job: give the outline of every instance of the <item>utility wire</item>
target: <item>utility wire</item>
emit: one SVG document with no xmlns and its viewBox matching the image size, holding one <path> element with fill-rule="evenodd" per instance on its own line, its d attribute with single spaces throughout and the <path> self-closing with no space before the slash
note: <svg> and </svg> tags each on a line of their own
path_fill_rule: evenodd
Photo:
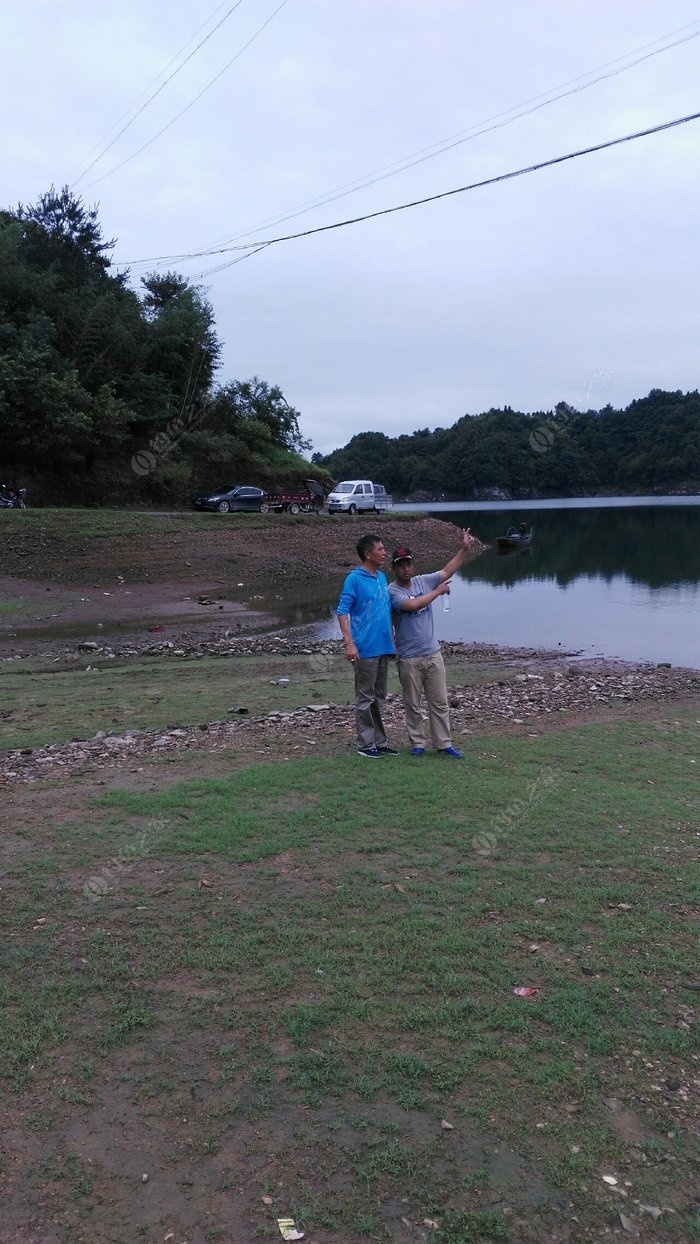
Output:
<svg viewBox="0 0 700 1244">
<path fill-rule="evenodd" d="M 120 163 L 88 184 L 84 189 L 89 189 L 113 174 L 140 154 L 163 134 L 193 106 L 239 58 L 272 21 L 275 17 L 288 2 L 288 0 L 281 0 L 280 4 L 243 46 L 231 59 L 182 110 L 144 144 Z M 243 0 L 238 0 L 239 5 Z"/>
<path fill-rule="evenodd" d="M 214 247 L 242 238 L 247 238 L 266 225 L 282 224 L 286 220 L 292 220 L 308 211 L 343 198 L 376 184 L 436 157 L 480 136 L 505 127 L 559 100 L 586 90 L 597 83 L 626 72 L 655 56 L 698 38 L 700 33 L 698 29 L 663 47 L 658 47 L 626 65 L 619 66 L 619 62 L 646 50 L 662 41 L 698 25 L 698 19 L 692 22 L 639 47 L 574 78 L 528 99 L 477 124 L 421 149 L 413 154 L 342 185 L 315 199 L 299 204 L 297 208 L 266 219 L 258 225 L 214 242 L 199 251 L 201 255 L 215 253 Z M 591 78 L 592 73 L 599 74 L 586 83 L 583 78 Z M 176 255 L 169 258 L 182 259 L 188 257 Z M 552 96 L 553 91 L 561 92 Z M 600 70 L 609 70 L 605 74 Z M 615 65 L 619 68 L 609 68 Z"/>
<path fill-rule="evenodd" d="M 503 182 L 625 143 L 668 130 L 700 119 L 700 111 L 696 113 L 581 149 L 503 174 L 405 203 L 311 229 L 238 246 L 223 247 L 219 253 L 234 251 L 249 251 L 254 247 L 259 250 L 272 245 L 338 229 L 434 202 L 469 191 Z M 239 260 L 233 260 L 197 274 L 195 279 L 220 272 Z"/>
<path fill-rule="evenodd" d="M 194 33 L 163 68 L 140 93 L 134 101 L 117 119 L 104 135 L 88 152 L 71 173 L 69 178 L 71 184 L 78 175 L 81 165 L 100 149 L 118 125 L 129 116 L 132 111 L 149 91 L 153 88 L 199 34 L 224 6 L 227 0 L 222 0 L 203 22 L 199 26 Z"/>
<path fill-rule="evenodd" d="M 240 5 L 244 0 L 236 0 L 236 2 L 205 37 L 144 103 L 127 123 L 91 162 L 76 179 L 76 183 L 81 181 L 87 174 L 104 156 L 149 105 L 196 54 L 201 48 L 214 34 Z M 94 181 L 88 185 L 95 185 Z"/>
<path fill-rule="evenodd" d="M 688 30 L 690 26 L 697 26 L 697 20 L 673 31 L 560 85 L 567 89 L 553 88 L 499 113 L 480 123 L 406 157 L 314 199 L 301 204 L 296 209 L 266 219 L 256 226 L 225 237 L 197 251 L 158 257 L 154 260 L 134 261 L 129 266 L 162 262 L 176 262 L 218 253 L 219 247 L 249 236 L 266 225 L 276 225 L 297 217 L 315 208 L 329 203 L 368 187 L 437 156 L 474 138 L 506 126 L 565 97 L 578 93 L 599 82 L 618 75 L 653 57 L 698 37 L 700 33 L 699 29 L 640 57 L 628 64 L 619 66 L 620 62 L 674 35 Z M 587 82 L 583 80 L 596 73 L 600 75 Z M 618 68 L 609 70 L 615 64 Z M 606 73 L 598 72 L 608 69 Z"/>
</svg>

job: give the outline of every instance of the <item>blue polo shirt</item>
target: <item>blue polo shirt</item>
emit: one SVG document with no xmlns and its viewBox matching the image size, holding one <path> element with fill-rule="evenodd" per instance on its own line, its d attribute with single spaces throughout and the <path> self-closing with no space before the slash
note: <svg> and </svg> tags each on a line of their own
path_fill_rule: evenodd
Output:
<svg viewBox="0 0 700 1244">
<path fill-rule="evenodd" d="M 359 565 L 349 573 L 342 587 L 336 615 L 349 615 L 351 634 L 361 660 L 395 653 L 391 623 L 391 614 L 387 579 L 381 571 L 374 574 Z"/>
</svg>

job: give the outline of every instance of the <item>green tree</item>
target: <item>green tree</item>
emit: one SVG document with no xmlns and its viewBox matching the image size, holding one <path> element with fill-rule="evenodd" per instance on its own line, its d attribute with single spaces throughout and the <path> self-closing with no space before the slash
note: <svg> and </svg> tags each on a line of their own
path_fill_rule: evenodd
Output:
<svg viewBox="0 0 700 1244">
<path fill-rule="evenodd" d="M 278 386 L 271 385 L 256 376 L 246 381 L 233 381 L 220 388 L 213 396 L 210 408 L 210 419 L 213 425 L 224 427 L 247 439 L 267 441 L 271 446 L 294 452 L 301 452 L 310 449 L 310 443 L 302 437 L 299 427 L 299 412 L 289 404 Z"/>
<path fill-rule="evenodd" d="M 163 275 L 152 273 L 143 278 L 142 308 L 147 327 L 141 364 L 143 372 L 153 380 L 160 399 L 150 419 L 172 418 L 189 407 L 197 407 L 207 400 L 219 362 L 222 346 L 215 332 L 213 309 L 201 292 L 176 273 L 169 272 Z"/>
<path fill-rule="evenodd" d="M 224 464 L 272 480 L 276 473 L 308 473 L 308 465 L 293 454 L 308 447 L 299 430 L 299 417 L 278 388 L 256 378 L 215 389 L 214 378 L 221 352 L 211 305 L 198 289 L 177 273 L 149 274 L 141 283 L 140 296 L 128 286 L 127 276 L 112 273 L 110 255 L 113 243 L 103 237 L 97 213 L 68 191 L 52 189 L 34 205 L 0 212 L 0 431 L 3 435 L 5 467 L 31 481 L 35 498 L 43 486 L 44 497 L 109 499 L 182 495 L 196 471 Z M 130 467 L 135 451 L 148 449 L 157 463 L 156 476 L 138 477 Z"/>
</svg>

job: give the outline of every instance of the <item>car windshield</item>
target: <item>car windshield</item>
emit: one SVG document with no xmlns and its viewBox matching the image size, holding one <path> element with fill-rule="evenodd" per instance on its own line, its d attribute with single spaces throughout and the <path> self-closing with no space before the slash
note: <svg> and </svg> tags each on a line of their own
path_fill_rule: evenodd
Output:
<svg viewBox="0 0 700 1244">
<path fill-rule="evenodd" d="M 225 493 L 237 491 L 238 489 L 233 486 L 228 485 L 224 485 L 214 490 L 214 492 L 210 495 L 217 495 Z"/>
<path fill-rule="evenodd" d="M 341 483 L 333 490 L 337 493 L 350 493 L 354 491 L 354 484 L 350 483 Z"/>
</svg>

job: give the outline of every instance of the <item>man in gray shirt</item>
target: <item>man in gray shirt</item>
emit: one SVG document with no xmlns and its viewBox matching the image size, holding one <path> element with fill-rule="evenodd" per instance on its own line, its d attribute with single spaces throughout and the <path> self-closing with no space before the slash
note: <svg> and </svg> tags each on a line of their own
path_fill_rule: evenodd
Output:
<svg viewBox="0 0 700 1244">
<path fill-rule="evenodd" d="M 402 687 L 407 728 L 413 756 L 424 757 L 427 742 L 424 718 L 421 711 L 421 698 L 425 693 L 432 744 L 440 755 L 453 759 L 462 759 L 464 755 L 452 745 L 444 663 L 434 628 L 432 605 L 435 599 L 450 592 L 449 578 L 463 565 L 467 553 L 482 547 L 466 528 L 462 533 L 462 543 L 457 553 L 440 571 L 425 575 L 416 575 L 412 551 L 405 547 L 396 548 L 392 557 L 392 569 L 396 580 L 389 585 L 399 679 Z"/>
</svg>

